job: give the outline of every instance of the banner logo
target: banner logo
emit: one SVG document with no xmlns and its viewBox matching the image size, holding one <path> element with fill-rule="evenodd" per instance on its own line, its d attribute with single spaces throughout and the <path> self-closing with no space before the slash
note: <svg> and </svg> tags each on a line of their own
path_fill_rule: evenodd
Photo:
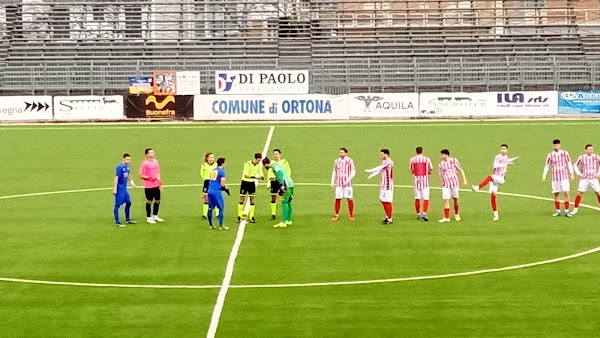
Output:
<svg viewBox="0 0 600 338">
<path fill-rule="evenodd" d="M 217 82 L 217 86 L 218 90 L 225 92 L 229 92 L 231 89 L 233 85 L 234 79 L 235 81 L 236 76 L 231 76 L 227 73 L 218 73 Z"/>
<path fill-rule="evenodd" d="M 27 112 L 27 111 L 34 112 L 34 111 L 37 112 L 41 111 L 43 108 L 43 111 L 47 111 L 50 107 L 47 103 L 43 102 L 28 102 L 24 101 L 24 102 L 26 106 L 24 111 Z"/>
<path fill-rule="evenodd" d="M 175 103 L 175 97 L 170 95 L 166 97 L 160 102 L 157 101 L 156 96 L 148 96 L 145 101 L 147 107 L 150 103 L 154 103 L 156 109 L 163 109 L 167 104 L 171 103 Z"/>
</svg>

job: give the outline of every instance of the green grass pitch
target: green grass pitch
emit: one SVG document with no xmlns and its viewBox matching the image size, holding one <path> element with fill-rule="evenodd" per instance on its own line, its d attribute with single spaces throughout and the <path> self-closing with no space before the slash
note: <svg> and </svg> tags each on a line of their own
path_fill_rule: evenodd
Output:
<svg viewBox="0 0 600 338">
<path fill-rule="evenodd" d="M 461 192 L 461 222 L 438 223 L 443 211 L 440 190 L 431 190 L 430 223 L 415 219 L 412 188 L 408 162 L 416 146 L 422 146 L 434 164 L 432 187 L 440 187 L 437 171 L 440 150 L 446 148 L 461 161 L 470 185 L 478 182 L 491 172 L 492 162 L 502 142 L 509 144 L 509 155 L 521 157 L 509 170 L 502 192 L 550 198 L 550 182 L 541 183 L 542 166 L 555 138 L 559 138 L 574 162 L 588 142 L 600 149 L 599 121 L 566 121 L 406 122 L 402 123 L 276 124 L 269 150 L 280 148 L 291 164 L 296 188 L 294 226 L 274 230 L 269 219 L 269 193 L 262 183 L 256 197 L 256 224 L 248 224 L 235 265 L 231 285 L 253 285 L 353 281 L 447 274 L 519 265 L 571 255 L 600 246 L 600 211 L 583 207 L 574 218 L 552 217 L 552 201 L 499 195 L 500 222 L 493 222 L 488 193 Z M 264 148 L 270 125 L 162 124 L 158 125 L 0 126 L 2 162 L 0 196 L 97 188 L 104 190 L 0 199 L 0 277 L 63 282 L 162 285 L 220 285 L 238 227 L 235 221 L 242 164 Z M 517 270 L 448 278 L 371 284 L 275 288 L 231 288 L 227 294 L 217 333 L 218 337 L 359 336 L 598 336 L 600 303 L 600 252 L 575 259 Z M 0 281 L 0 336 L 60 336 L 197 337 L 206 335 L 219 289 L 149 289 L 31 284 Z M 115 166 L 124 152 L 132 153 L 132 173 L 137 184 L 141 183 L 137 174 L 147 146 L 155 149 L 165 186 L 181 185 L 164 189 L 160 215 L 164 224 L 146 225 L 143 189 L 132 190 L 132 215 L 139 223 L 120 229 L 113 226 L 111 189 Z M 340 222 L 332 222 L 333 190 L 329 185 L 333 161 L 340 147 L 347 147 L 357 167 L 356 184 L 378 184 L 379 178 L 368 181 L 364 169 L 379 165 L 379 149 L 389 148 L 395 167 L 394 225 L 382 226 L 383 211 L 378 199 L 378 186 L 355 186 L 356 222 L 348 222 L 345 201 Z M 226 159 L 227 182 L 232 185 L 232 197 L 226 197 L 226 223 L 230 231 L 210 231 L 201 217 L 200 163 L 206 150 Z M 583 204 L 598 206 L 593 192 L 585 193 Z M 571 185 L 572 195 L 576 194 L 577 178 Z"/>
</svg>

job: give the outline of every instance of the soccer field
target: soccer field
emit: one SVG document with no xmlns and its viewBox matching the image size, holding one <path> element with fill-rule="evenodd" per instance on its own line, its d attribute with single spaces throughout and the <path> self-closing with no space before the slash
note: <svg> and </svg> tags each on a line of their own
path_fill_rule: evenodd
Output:
<svg viewBox="0 0 600 338">
<path fill-rule="evenodd" d="M 584 193 L 584 207 L 572 218 L 550 216 L 554 210 L 550 182 L 541 183 L 542 171 L 554 138 L 559 138 L 574 162 L 588 142 L 600 148 L 599 121 L 570 120 L 566 121 L 472 121 L 322 124 L 275 124 L 268 154 L 279 147 L 292 167 L 295 185 L 294 224 L 286 229 L 272 228 L 268 189 L 261 182 L 256 197 L 256 224 L 246 225 L 218 326 L 217 337 L 346 336 L 595 336 L 599 335 L 600 287 L 600 247 L 600 210 L 594 193 Z M 3 322 L 0 336 L 57 336 L 206 337 L 238 229 L 236 222 L 239 184 L 244 162 L 264 149 L 270 125 L 145 124 L 129 125 L 0 126 L 2 153 L 0 208 L 3 217 L 0 223 L 0 316 Z M 507 180 L 500 188 L 499 202 L 500 221 L 493 222 L 486 187 L 483 192 L 461 191 L 461 222 L 438 223 L 443 211 L 437 171 L 440 150 L 446 148 L 460 160 L 470 185 L 476 184 L 491 172 L 493 160 L 503 142 L 509 144 L 509 156 L 521 157 L 508 171 Z M 132 190 L 132 216 L 139 223 L 118 229 L 112 219 L 114 170 L 123 153 L 131 153 L 133 179 L 141 185 L 137 174 L 147 146 L 155 150 L 165 186 L 160 211 L 164 224 L 146 224 L 143 189 Z M 208 230 L 207 222 L 201 220 L 202 207 L 199 171 L 203 154 L 208 151 L 226 159 L 227 180 L 233 194 L 225 198 L 227 231 Z M 357 167 L 355 182 L 356 221 L 348 222 L 345 200 L 340 221 L 332 223 L 333 189 L 329 185 L 333 163 L 340 147 L 347 147 Z M 433 162 L 430 223 L 415 219 L 412 184 L 408 163 L 418 145 Z M 379 150 L 387 147 L 395 164 L 394 224 L 380 225 L 384 215 L 379 199 L 379 177 L 369 180 L 364 170 L 380 165 Z M 579 179 L 570 183 L 573 201 Z M 66 282 L 38 284 L 31 281 Z"/>
</svg>

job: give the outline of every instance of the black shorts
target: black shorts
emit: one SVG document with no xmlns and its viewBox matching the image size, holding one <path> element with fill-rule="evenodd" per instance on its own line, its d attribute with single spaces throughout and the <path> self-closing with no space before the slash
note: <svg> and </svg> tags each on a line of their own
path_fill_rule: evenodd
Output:
<svg viewBox="0 0 600 338">
<path fill-rule="evenodd" d="M 256 190 L 256 186 L 255 182 L 242 181 L 241 183 L 240 190 L 240 195 L 255 195 Z"/>
<path fill-rule="evenodd" d="M 210 180 L 205 180 L 203 184 L 203 194 L 207 194 L 208 193 L 209 183 Z"/>
<path fill-rule="evenodd" d="M 156 187 L 157 188 L 149 188 L 145 189 L 145 192 L 146 200 L 152 201 L 153 200 L 160 200 L 161 198 L 161 192 L 160 188 Z"/>
<path fill-rule="evenodd" d="M 280 185 L 278 181 L 277 180 L 273 180 L 271 181 L 270 182 L 270 191 L 272 195 L 277 195 L 279 191 Z"/>
</svg>

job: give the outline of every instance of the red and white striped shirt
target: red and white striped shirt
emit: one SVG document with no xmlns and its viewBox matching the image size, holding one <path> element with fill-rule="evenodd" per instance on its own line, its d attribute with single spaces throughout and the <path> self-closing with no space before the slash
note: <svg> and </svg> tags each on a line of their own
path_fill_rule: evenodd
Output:
<svg viewBox="0 0 600 338">
<path fill-rule="evenodd" d="M 334 166 L 332 176 L 332 184 L 335 184 L 336 187 L 352 187 L 352 180 L 356 172 L 354 163 L 352 159 L 346 156 L 344 159 L 338 157 L 334 162 Z"/>
<path fill-rule="evenodd" d="M 455 188 L 459 187 L 458 177 L 457 175 L 457 171 L 462 169 L 459 161 L 455 158 L 449 158 L 445 161 L 442 161 L 439 165 L 439 174 L 442 179 L 442 187 L 449 188 Z"/>
<path fill-rule="evenodd" d="M 589 155 L 585 154 L 579 157 L 574 165 L 581 168 L 581 179 L 597 179 L 600 166 L 600 157 L 596 154 Z"/>
<path fill-rule="evenodd" d="M 498 176 L 505 177 L 507 172 L 507 167 L 510 162 L 512 162 L 507 155 L 498 154 L 495 158 L 494 162 L 494 166 L 493 175 Z"/>
<path fill-rule="evenodd" d="M 571 160 L 570 156 L 568 152 L 563 150 L 555 151 L 548 154 L 546 161 L 546 166 L 552 166 L 552 178 L 553 182 L 558 182 L 569 179 L 570 166 Z"/>
<path fill-rule="evenodd" d="M 427 157 L 421 154 L 415 156 L 410 159 L 410 169 L 413 175 L 414 181 L 414 185 L 415 189 L 422 189 L 429 188 L 429 173 L 433 168 L 431 160 Z"/>
<path fill-rule="evenodd" d="M 382 163 L 380 171 L 381 178 L 380 182 L 380 186 L 381 190 L 393 190 L 393 165 L 394 165 L 392 160 L 388 158 L 387 160 L 382 161 Z"/>
</svg>

